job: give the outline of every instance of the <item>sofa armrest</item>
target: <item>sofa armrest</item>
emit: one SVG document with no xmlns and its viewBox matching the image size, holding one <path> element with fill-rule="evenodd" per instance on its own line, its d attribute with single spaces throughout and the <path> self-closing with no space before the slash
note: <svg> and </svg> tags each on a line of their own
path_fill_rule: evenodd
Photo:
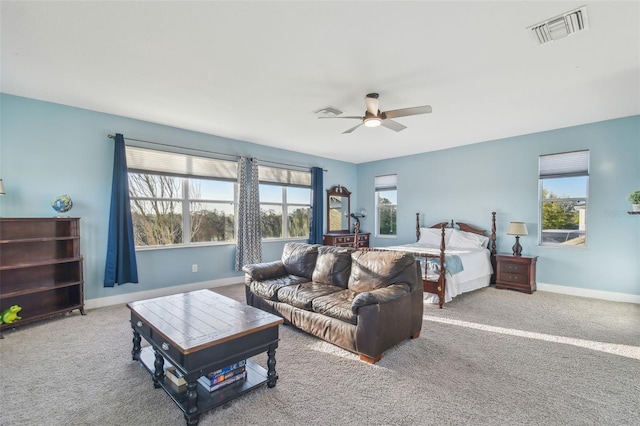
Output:
<svg viewBox="0 0 640 426">
<path fill-rule="evenodd" d="M 256 264 L 252 264 L 243 266 L 242 270 L 254 281 L 262 281 L 275 278 L 281 277 L 287 275 L 283 263 L 279 260 L 276 261 L 260 263 Z"/>
<path fill-rule="evenodd" d="M 356 295 L 353 300 L 351 309 L 355 314 L 361 306 L 384 303 L 397 299 L 407 294 L 411 291 L 409 284 L 403 283 L 396 283 L 386 287 L 380 288 L 367 292 L 363 292 Z"/>
</svg>

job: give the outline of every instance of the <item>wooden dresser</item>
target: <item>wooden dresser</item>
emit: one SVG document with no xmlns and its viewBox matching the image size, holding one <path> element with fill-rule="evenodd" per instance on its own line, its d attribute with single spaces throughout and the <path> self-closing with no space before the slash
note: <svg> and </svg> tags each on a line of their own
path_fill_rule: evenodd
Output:
<svg viewBox="0 0 640 426">
<path fill-rule="evenodd" d="M 354 233 L 334 231 L 323 235 L 323 245 L 328 245 L 342 247 L 354 247 L 355 234 Z M 369 247 L 370 233 L 366 232 L 361 232 L 363 233 L 358 233 L 358 248 Z"/>
<path fill-rule="evenodd" d="M 500 254 L 496 255 L 497 267 L 496 288 L 501 289 L 512 289 L 532 294 L 536 289 L 536 268 L 537 256 L 521 256 L 517 257 L 512 255 Z"/>
</svg>

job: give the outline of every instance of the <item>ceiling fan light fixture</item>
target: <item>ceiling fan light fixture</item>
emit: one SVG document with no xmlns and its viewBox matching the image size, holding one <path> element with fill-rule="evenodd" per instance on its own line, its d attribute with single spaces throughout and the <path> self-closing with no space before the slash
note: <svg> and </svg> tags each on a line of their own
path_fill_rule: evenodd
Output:
<svg viewBox="0 0 640 426">
<path fill-rule="evenodd" d="M 381 125 L 381 119 L 377 117 L 369 117 L 371 118 L 366 118 L 364 121 L 364 125 L 367 127 L 377 127 Z"/>
<path fill-rule="evenodd" d="M 393 120 L 395 118 L 431 113 L 432 109 L 430 105 L 397 109 L 385 111 L 380 111 L 379 106 L 378 93 L 371 93 L 366 96 L 365 101 L 367 108 L 363 116 L 332 116 L 320 116 L 317 118 L 332 118 L 355 119 L 360 120 L 359 124 L 341 133 L 347 134 L 352 132 L 361 126 L 370 127 L 370 128 L 382 126 L 396 132 L 404 130 L 406 126 Z M 325 111 L 330 107 L 326 107 L 317 111 Z"/>
</svg>

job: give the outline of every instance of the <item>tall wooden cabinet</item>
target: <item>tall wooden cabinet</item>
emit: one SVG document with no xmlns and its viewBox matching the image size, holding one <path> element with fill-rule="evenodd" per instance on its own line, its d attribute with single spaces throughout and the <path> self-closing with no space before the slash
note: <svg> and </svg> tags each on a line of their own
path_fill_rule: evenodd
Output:
<svg viewBox="0 0 640 426">
<path fill-rule="evenodd" d="M 2 329 L 15 327 L 48 317 L 69 312 L 78 309 L 84 315 L 84 303 L 83 260 L 80 250 L 80 227 L 79 218 L 52 218 L 0 218 L 0 313 L 14 304 L 22 308 L 18 315 L 23 318 L 11 324 L 2 324 Z"/>
</svg>

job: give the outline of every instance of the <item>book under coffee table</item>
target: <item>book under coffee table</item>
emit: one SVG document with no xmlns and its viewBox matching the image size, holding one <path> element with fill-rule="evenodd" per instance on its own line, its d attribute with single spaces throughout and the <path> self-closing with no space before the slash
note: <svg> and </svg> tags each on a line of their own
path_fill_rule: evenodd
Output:
<svg viewBox="0 0 640 426">
<path fill-rule="evenodd" d="M 143 365 L 152 375 L 154 387 L 163 389 L 182 410 L 188 425 L 196 425 L 201 414 L 266 383 L 269 388 L 274 387 L 277 381 L 275 353 L 279 338 L 279 325 L 283 323 L 282 318 L 228 298 L 209 290 L 208 289 L 133 302 L 126 305 L 131 310 L 131 326 L 133 330 L 133 342 L 132 357 Z M 247 379 L 211 393 L 198 384 L 199 377 L 246 358 Z M 184 377 L 187 383 L 186 392 L 178 392 L 169 382 L 164 373 L 168 364 L 174 366 Z M 267 352 L 267 370 L 247 358 Z M 141 338 L 146 340 L 150 346 L 141 349 Z"/>
</svg>

